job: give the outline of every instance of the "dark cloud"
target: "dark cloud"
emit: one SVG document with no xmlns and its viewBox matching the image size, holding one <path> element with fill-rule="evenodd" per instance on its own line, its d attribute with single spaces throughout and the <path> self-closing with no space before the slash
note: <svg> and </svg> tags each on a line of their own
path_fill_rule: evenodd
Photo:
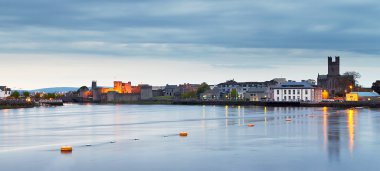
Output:
<svg viewBox="0 0 380 171">
<path fill-rule="evenodd" d="M 379 23 L 377 19 L 380 3 L 379 1 L 344 0 L 332 1 L 299 1 L 289 0 L 277 1 L 271 0 L 261 1 L 241 0 L 237 1 L 223 0 L 218 1 L 208 0 L 196 0 L 192 1 L 184 0 L 142 0 L 136 1 L 114 0 L 14 0 L 10 1 L 4 0 L 0 2 L 0 34 L 2 38 L 0 42 L 0 48 L 5 51 L 17 50 L 22 51 L 59 52 L 76 53 L 100 53 L 98 49 L 82 49 L 70 46 L 74 43 L 91 41 L 112 44 L 143 43 L 168 44 L 192 44 L 212 46 L 227 48 L 264 48 L 315 49 L 348 51 L 372 54 L 380 54 L 378 45 L 380 38 Z M 27 43 L 40 44 L 37 48 L 23 46 Z M 113 54 L 125 54 L 124 51 L 117 52 Z"/>
</svg>

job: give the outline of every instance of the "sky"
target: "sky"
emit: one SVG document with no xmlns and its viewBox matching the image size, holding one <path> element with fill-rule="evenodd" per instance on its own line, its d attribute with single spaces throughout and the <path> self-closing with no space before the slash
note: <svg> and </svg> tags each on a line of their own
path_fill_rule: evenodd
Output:
<svg viewBox="0 0 380 171">
<path fill-rule="evenodd" d="M 99 85 L 110 86 L 114 80 L 130 81 L 134 84 L 145 83 L 157 86 L 171 84 L 206 82 L 210 84 L 216 84 L 231 79 L 238 81 L 264 81 L 282 77 L 293 80 L 317 79 L 317 74 L 327 74 L 327 56 L 341 56 L 341 71 L 358 71 L 362 76 L 358 83 L 369 87 L 374 81 L 379 80 L 380 30 L 380 1 L 376 0 L 248 0 L 133 0 L 0 0 L 0 74 L 0 84 L 16 89 L 32 89 L 48 87 L 78 87 L 84 85 L 90 86 L 92 80 L 97 80 Z"/>
</svg>

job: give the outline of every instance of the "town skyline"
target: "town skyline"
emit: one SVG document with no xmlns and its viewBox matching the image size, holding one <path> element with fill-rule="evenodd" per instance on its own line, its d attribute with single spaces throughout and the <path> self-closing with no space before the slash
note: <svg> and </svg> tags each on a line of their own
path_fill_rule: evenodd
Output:
<svg viewBox="0 0 380 171">
<path fill-rule="evenodd" d="M 16 66 L 10 66 L 14 69 L 7 70 L 16 70 L 26 68 L 32 72 L 15 73 L 18 76 L 12 75 L 2 76 L 3 84 L 16 90 L 29 90 L 52 87 L 79 87 L 83 85 L 88 85 L 89 80 L 97 80 L 100 85 L 108 86 L 112 86 L 112 82 L 116 80 L 126 81 L 130 81 L 136 84 L 142 83 L 157 86 L 163 86 L 167 84 L 197 83 L 206 82 L 210 84 L 217 84 L 232 79 L 240 81 L 267 81 L 276 78 L 285 78 L 291 80 L 299 80 L 312 79 L 317 80 L 318 74 L 327 74 L 327 66 L 326 57 L 315 59 L 310 59 L 314 65 L 307 66 L 303 66 L 301 61 L 295 59 L 289 60 L 282 65 L 274 66 L 266 68 L 252 68 L 246 67 L 238 68 L 218 67 L 211 64 L 189 63 L 185 61 L 169 61 L 173 68 L 166 65 L 158 65 L 163 61 L 157 60 L 148 62 L 144 60 L 133 60 L 134 65 L 129 66 L 127 61 L 132 61 L 128 59 L 113 58 L 105 60 L 102 57 L 96 58 L 87 57 L 83 62 L 70 63 L 75 58 L 62 58 L 62 56 L 53 59 L 42 56 L 37 56 L 38 66 L 32 66 L 30 62 L 24 61 L 25 57 L 16 56 L 13 60 L 22 61 Z M 341 70 L 341 74 L 347 71 L 354 71 L 359 72 L 362 76 L 359 80 L 359 84 L 365 87 L 370 87 L 372 83 L 376 81 L 376 74 L 373 69 L 360 67 L 361 59 L 342 57 Z M 108 71 L 102 71 L 94 69 L 107 66 L 115 68 Z M 173 74 L 184 70 L 188 70 L 188 74 L 180 75 Z M 39 80 L 39 74 L 43 74 L 44 78 Z M 56 63 L 65 63 L 69 65 L 56 65 Z M 3 66 L 0 70 L 6 70 L 7 66 Z M 144 67 L 143 63 L 151 64 Z M 302 74 L 297 71 L 302 69 Z M 154 68 L 152 73 L 149 69 Z M 88 63 L 85 61 L 93 61 Z M 40 86 L 42 82 L 44 86 Z M 351 65 L 353 63 L 358 65 Z"/>
</svg>

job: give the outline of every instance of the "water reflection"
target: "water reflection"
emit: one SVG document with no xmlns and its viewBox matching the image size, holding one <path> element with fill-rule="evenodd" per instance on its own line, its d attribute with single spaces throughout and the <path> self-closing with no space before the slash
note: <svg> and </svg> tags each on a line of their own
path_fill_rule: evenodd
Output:
<svg viewBox="0 0 380 171">
<path fill-rule="evenodd" d="M 229 108 L 227 104 L 225 107 L 225 127 L 228 128 L 228 118 L 229 110 L 228 112 Z"/>
<path fill-rule="evenodd" d="M 87 148 L 77 148 L 73 154 L 65 157 L 72 158 L 76 161 L 91 160 L 95 163 L 94 169 L 90 168 L 81 170 L 105 170 L 96 169 L 102 161 L 112 155 L 111 165 L 115 165 L 121 168 L 126 165 L 142 167 L 137 164 L 148 159 L 166 165 L 157 167 L 160 170 L 171 170 L 166 168 L 167 164 L 182 158 L 192 165 L 208 165 L 216 163 L 217 167 L 212 167 L 208 170 L 220 168 L 231 170 L 231 163 L 239 167 L 238 170 L 246 170 L 262 165 L 258 170 L 299 170 L 306 167 L 318 170 L 354 170 L 363 162 L 374 163 L 370 167 L 374 170 L 379 151 L 377 147 L 380 143 L 379 132 L 376 131 L 380 122 L 380 111 L 375 109 L 361 109 L 345 110 L 333 108 L 316 108 L 232 106 L 186 106 L 160 105 L 154 106 L 146 105 L 101 105 L 85 106 L 73 105 L 60 108 L 40 108 L 20 110 L 8 110 L 0 111 L 0 164 L 4 170 L 15 170 L 15 162 L 25 158 L 34 162 L 40 162 L 32 157 L 22 157 L 9 158 L 4 154 L 13 151 L 22 150 L 30 154 L 36 153 L 47 156 L 44 163 L 55 163 L 52 160 L 62 157 L 56 149 L 61 143 L 81 147 L 88 143 L 95 144 Z M 181 138 L 177 136 L 178 132 L 184 130 L 190 133 L 189 138 Z M 177 168 L 178 164 L 173 164 L 173 170 L 187 170 L 182 168 Z M 47 169 L 34 168 L 29 170 L 58 170 L 53 168 Z M 246 124 L 254 123 L 256 127 L 248 128 Z M 102 155 L 94 155 L 89 149 L 93 150 Z M 115 144 L 107 143 L 111 140 L 117 140 Z M 191 168 L 190 170 L 202 170 L 202 168 Z M 135 138 L 141 139 L 141 141 L 130 141 Z M 286 122 L 286 118 L 292 118 L 291 122 Z M 134 156 L 126 159 L 126 154 Z M 131 170 L 145 170 L 140 168 L 135 168 Z M 2 165 L 10 163 L 8 168 Z"/>
<path fill-rule="evenodd" d="M 323 141 L 325 146 L 327 146 L 329 161 L 340 161 L 341 150 L 342 146 L 341 141 L 346 139 L 348 143 L 347 147 L 349 152 L 353 155 L 355 140 L 355 129 L 356 117 L 357 110 L 349 109 L 345 111 L 346 115 L 342 115 L 339 111 L 330 111 L 326 108 L 323 108 Z M 346 130 L 347 127 L 347 132 L 341 132 L 342 130 Z M 341 136 L 344 135 L 344 137 Z M 348 123 L 346 124 L 343 123 Z"/>
<path fill-rule="evenodd" d="M 239 105 L 237 109 L 238 115 L 238 126 L 241 126 L 241 108 Z"/>
<path fill-rule="evenodd" d="M 355 112 L 354 110 L 350 109 L 349 111 L 348 109 L 347 116 L 348 114 L 347 119 L 349 121 L 347 121 L 349 140 L 349 150 L 352 154 L 354 148 L 355 128 L 354 112 Z"/>
</svg>

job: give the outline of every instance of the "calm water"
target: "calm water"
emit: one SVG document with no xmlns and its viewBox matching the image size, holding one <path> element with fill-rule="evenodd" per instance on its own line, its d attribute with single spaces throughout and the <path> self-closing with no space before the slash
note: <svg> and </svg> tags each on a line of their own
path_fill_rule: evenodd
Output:
<svg viewBox="0 0 380 171">
<path fill-rule="evenodd" d="M 0 110 L 0 169 L 5 171 L 22 170 L 50 171 L 83 170 L 101 171 L 106 170 L 275 170 L 367 170 L 377 170 L 380 166 L 380 109 L 360 109 L 348 110 L 329 108 L 284 108 L 205 106 L 145 105 L 67 105 L 63 107 L 47 108 L 43 107 L 30 109 Z M 61 145 L 71 145 L 75 148 L 71 154 L 61 154 L 59 149 Z M 181 130 L 189 133 L 189 137 L 181 137 L 177 135 Z M 256 127 L 248 127 L 252 122 Z M 285 120 L 291 117 L 291 121 Z"/>
</svg>

